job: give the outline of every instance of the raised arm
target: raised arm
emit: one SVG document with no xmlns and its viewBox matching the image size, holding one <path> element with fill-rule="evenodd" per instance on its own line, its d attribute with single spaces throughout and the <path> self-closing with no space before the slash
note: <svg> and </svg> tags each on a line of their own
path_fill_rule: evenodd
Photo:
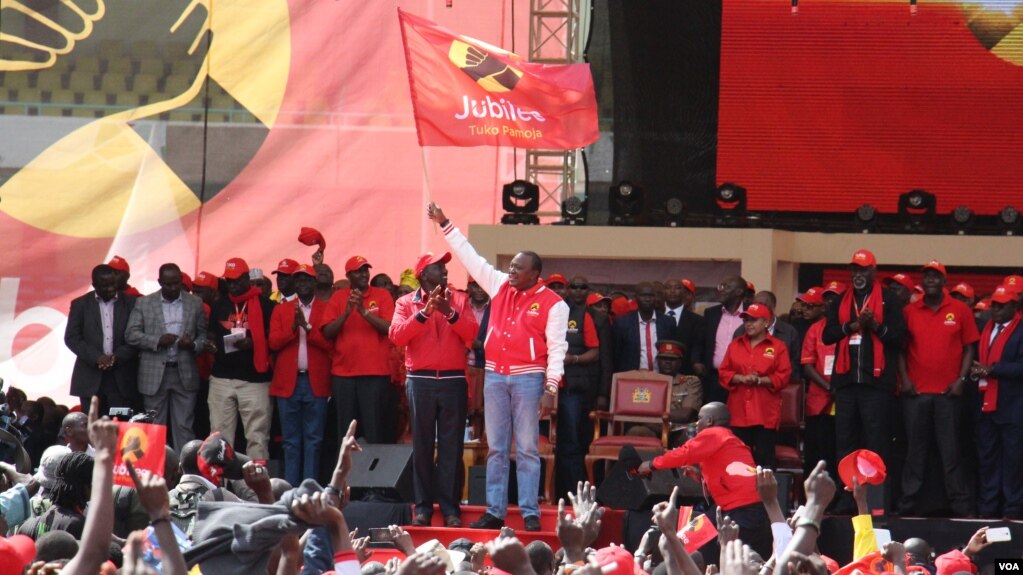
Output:
<svg viewBox="0 0 1023 575">
<path fill-rule="evenodd" d="M 427 214 L 429 218 L 440 226 L 452 251 L 476 282 L 492 297 L 496 294 L 499 289 L 508 279 L 508 275 L 499 271 L 478 254 L 462 233 L 449 220 L 439 206 L 432 202 L 427 209 Z"/>
</svg>

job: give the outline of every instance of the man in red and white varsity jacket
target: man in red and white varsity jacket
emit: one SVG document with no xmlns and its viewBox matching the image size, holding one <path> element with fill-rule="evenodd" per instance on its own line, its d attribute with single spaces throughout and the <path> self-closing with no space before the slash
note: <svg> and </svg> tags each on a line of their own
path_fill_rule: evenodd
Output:
<svg viewBox="0 0 1023 575">
<path fill-rule="evenodd" d="M 477 528 L 495 529 L 503 526 L 507 508 L 507 489 L 511 440 L 515 440 L 519 505 L 527 531 L 540 531 L 538 496 L 540 476 L 540 460 L 538 450 L 539 424 L 537 413 L 549 411 L 556 404 L 558 391 L 564 372 L 564 359 L 568 347 L 566 334 L 569 311 L 567 304 L 541 282 L 542 260 L 534 252 L 520 252 L 511 260 L 508 273 L 500 272 L 479 255 L 457 228 L 452 225 L 439 207 L 431 203 L 427 210 L 429 218 L 439 224 L 453 253 L 479 285 L 491 298 L 489 323 L 484 338 L 485 364 L 484 405 L 489 451 L 487 463 L 487 512 L 470 526 Z"/>
</svg>

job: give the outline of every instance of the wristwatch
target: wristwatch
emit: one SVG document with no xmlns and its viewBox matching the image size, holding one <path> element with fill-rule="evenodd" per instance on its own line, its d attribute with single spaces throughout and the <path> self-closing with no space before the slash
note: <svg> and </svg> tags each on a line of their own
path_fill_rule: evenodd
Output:
<svg viewBox="0 0 1023 575">
<path fill-rule="evenodd" d="M 810 527 L 814 529 L 819 533 L 821 532 L 821 528 L 819 523 L 810 518 L 802 517 L 796 524 L 796 528 L 803 527 Z"/>
</svg>

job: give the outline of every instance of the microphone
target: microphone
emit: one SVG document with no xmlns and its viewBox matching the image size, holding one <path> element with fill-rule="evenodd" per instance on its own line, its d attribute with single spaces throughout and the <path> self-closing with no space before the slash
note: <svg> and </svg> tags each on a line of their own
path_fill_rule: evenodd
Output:
<svg viewBox="0 0 1023 575">
<path fill-rule="evenodd" d="M 630 445 L 627 445 L 622 447 L 619 453 L 619 462 L 624 465 L 625 465 L 630 475 L 638 475 L 638 469 L 642 463 L 642 460 L 634 446 Z"/>
</svg>

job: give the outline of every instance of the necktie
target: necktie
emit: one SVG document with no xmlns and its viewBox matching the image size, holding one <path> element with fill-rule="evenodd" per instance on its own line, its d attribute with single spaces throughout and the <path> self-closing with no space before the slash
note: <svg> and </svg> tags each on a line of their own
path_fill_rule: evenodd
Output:
<svg viewBox="0 0 1023 575">
<path fill-rule="evenodd" d="M 653 370 L 654 362 L 651 328 L 652 320 L 645 324 L 646 329 L 645 333 L 646 345 L 647 369 Z"/>
<path fill-rule="evenodd" d="M 667 310 L 667 315 L 672 318 L 672 319 L 676 324 L 677 326 L 677 321 L 678 319 L 674 310 Z"/>
<path fill-rule="evenodd" d="M 1004 324 L 996 324 L 996 325 L 992 333 L 991 339 L 989 341 L 989 345 L 993 343 L 997 338 L 1000 333 L 1004 327 Z"/>
</svg>

